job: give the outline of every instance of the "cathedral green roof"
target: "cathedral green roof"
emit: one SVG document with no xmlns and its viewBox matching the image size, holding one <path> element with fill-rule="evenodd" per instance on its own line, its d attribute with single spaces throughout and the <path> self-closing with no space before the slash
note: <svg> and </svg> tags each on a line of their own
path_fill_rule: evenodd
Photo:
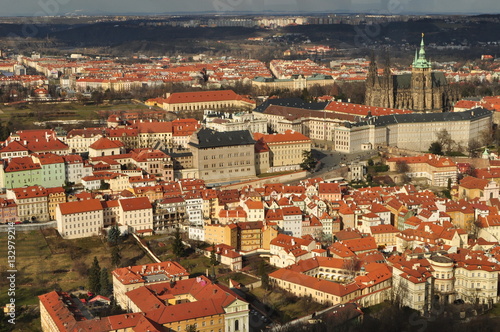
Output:
<svg viewBox="0 0 500 332">
<path fill-rule="evenodd" d="M 418 68 L 422 69 L 431 68 L 431 62 L 426 60 L 425 48 L 424 39 L 424 34 L 422 34 L 422 38 L 419 52 L 415 54 L 415 58 L 413 64 L 412 63 L 413 68 Z"/>
</svg>

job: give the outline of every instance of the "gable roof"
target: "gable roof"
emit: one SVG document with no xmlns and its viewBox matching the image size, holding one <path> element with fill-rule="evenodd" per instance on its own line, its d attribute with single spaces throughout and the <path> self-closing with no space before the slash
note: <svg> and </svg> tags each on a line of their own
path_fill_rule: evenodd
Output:
<svg viewBox="0 0 500 332">
<path fill-rule="evenodd" d="M 120 199 L 119 202 L 120 206 L 122 207 L 123 211 L 130 211 L 148 209 L 152 209 L 152 205 L 147 197 L 137 197 L 139 198 Z"/>
<path fill-rule="evenodd" d="M 90 145 L 89 148 L 96 150 L 115 149 L 123 147 L 124 145 L 123 143 L 117 140 L 118 141 L 113 141 L 106 137 L 102 137 Z"/>
<path fill-rule="evenodd" d="M 87 200 L 68 202 L 59 204 L 59 208 L 62 215 L 65 215 L 81 213 L 97 211 L 103 210 L 103 207 L 98 199 L 91 199 Z"/>
</svg>

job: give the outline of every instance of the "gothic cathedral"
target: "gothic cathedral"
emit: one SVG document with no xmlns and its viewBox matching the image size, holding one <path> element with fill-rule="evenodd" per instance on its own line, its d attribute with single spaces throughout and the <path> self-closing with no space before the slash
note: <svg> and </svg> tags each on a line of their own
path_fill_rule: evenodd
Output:
<svg viewBox="0 0 500 332">
<path fill-rule="evenodd" d="M 390 69 L 388 61 L 385 65 L 382 76 L 378 76 L 377 67 L 373 57 L 370 64 L 368 76 L 366 82 L 366 86 L 365 105 L 401 109 L 408 109 L 421 112 L 439 112 L 448 111 L 454 101 L 458 100 L 459 96 L 450 89 L 443 72 L 432 72 L 431 67 L 431 62 L 426 60 L 425 53 L 423 34 L 420 49 L 416 51 L 411 74 L 392 75 Z"/>
</svg>

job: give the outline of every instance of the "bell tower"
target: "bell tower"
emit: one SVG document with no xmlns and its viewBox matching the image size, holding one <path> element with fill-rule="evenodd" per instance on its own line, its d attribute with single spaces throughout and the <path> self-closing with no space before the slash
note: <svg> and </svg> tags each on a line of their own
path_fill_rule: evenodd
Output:
<svg viewBox="0 0 500 332">
<path fill-rule="evenodd" d="M 416 50 L 415 57 L 412 65 L 411 88 L 411 92 L 413 100 L 413 109 L 417 111 L 425 111 L 434 109 L 433 100 L 431 62 L 426 59 L 424 39 L 424 35 L 422 32 L 422 38 L 420 48 L 420 50 Z"/>
</svg>

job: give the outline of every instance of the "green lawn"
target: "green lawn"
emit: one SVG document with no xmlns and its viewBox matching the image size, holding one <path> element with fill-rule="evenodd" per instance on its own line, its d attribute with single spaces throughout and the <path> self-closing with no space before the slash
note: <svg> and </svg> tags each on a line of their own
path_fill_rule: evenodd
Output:
<svg viewBox="0 0 500 332">
<path fill-rule="evenodd" d="M 500 304 L 496 303 L 498 304 L 494 304 L 492 309 L 486 313 L 490 316 L 495 317 L 500 317 Z"/>
<path fill-rule="evenodd" d="M 86 287 L 87 283 L 86 273 L 93 260 L 94 256 L 98 258 L 101 268 L 105 267 L 111 272 L 115 267 L 111 265 L 110 248 L 97 237 L 73 240 L 63 240 L 52 234 L 45 237 L 40 231 L 16 232 L 16 266 L 17 270 L 16 281 L 16 305 L 29 305 L 38 303 L 37 296 L 55 289 L 66 291 L 76 290 L 80 286 Z M 120 245 L 121 266 L 136 265 L 152 263 L 148 256 L 130 238 Z M 6 255 L 0 255 L 0 263 L 2 275 L 0 282 L 2 289 L 6 284 L 5 274 L 7 260 Z M 7 245 L 6 240 L 7 233 L 0 233 L 0 248 L 4 251 Z M 0 304 L 3 305 L 8 299 L 6 292 L 1 292 L 0 297 Z M 58 249 L 53 253 L 51 249 Z"/>
</svg>

